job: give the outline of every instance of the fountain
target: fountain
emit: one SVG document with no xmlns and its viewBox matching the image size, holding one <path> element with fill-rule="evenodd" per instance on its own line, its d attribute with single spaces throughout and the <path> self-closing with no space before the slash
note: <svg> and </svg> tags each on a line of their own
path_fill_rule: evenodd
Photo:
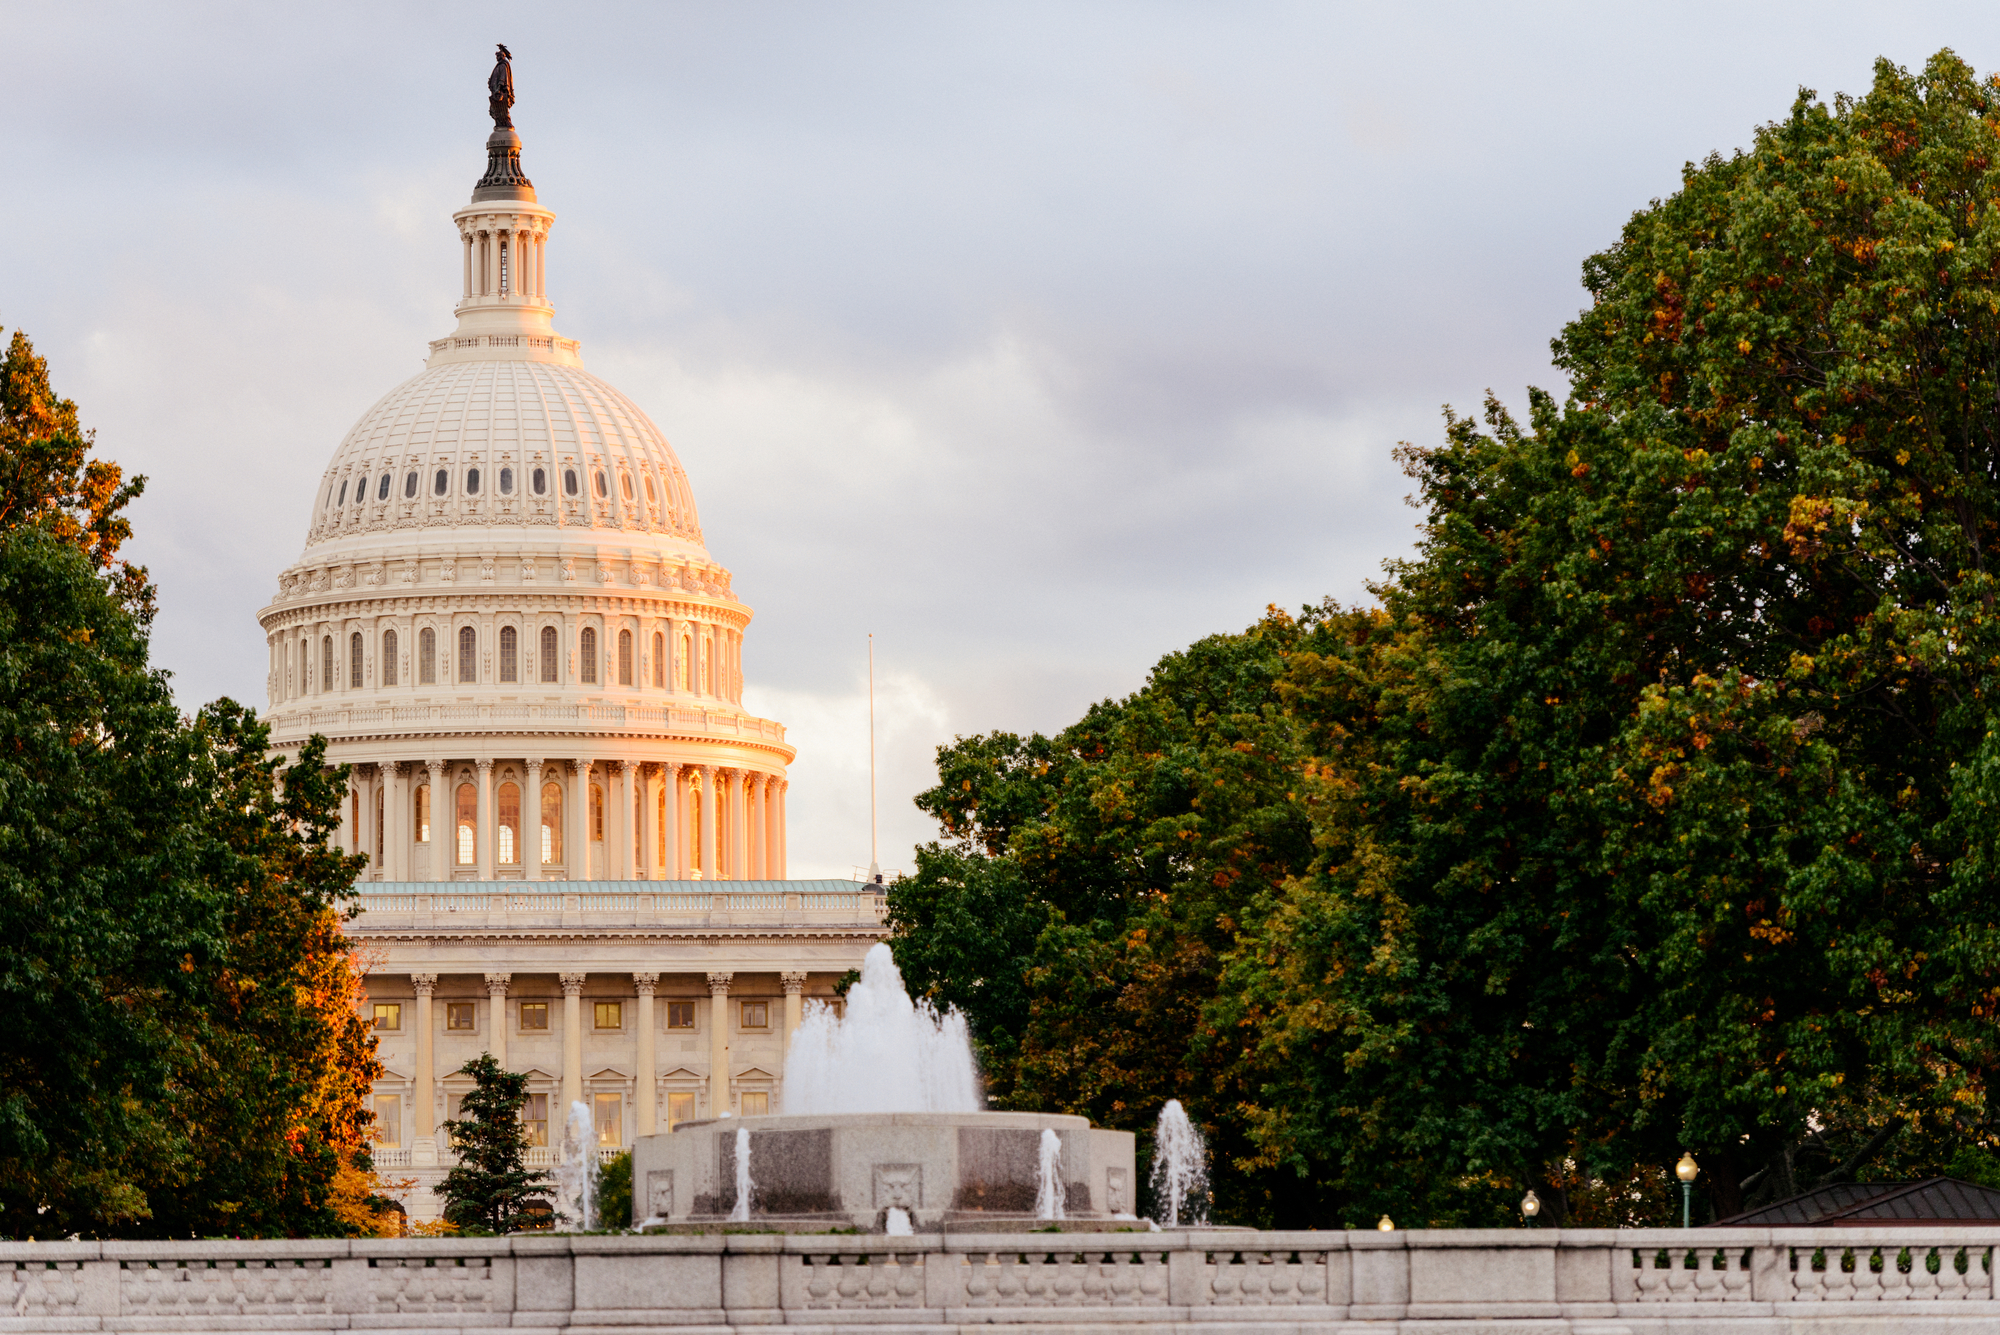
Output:
<svg viewBox="0 0 2000 1335">
<path fill-rule="evenodd" d="M 650 1226 L 680 1229 L 739 1223 L 800 1230 L 845 1226 L 884 1232 L 1025 1230 L 1052 1222 L 1086 1228 L 1133 1216 L 1134 1145 L 1132 1133 L 1094 1128 L 1080 1115 L 985 1111 L 965 1017 L 909 998 L 887 944 L 870 949 L 841 1016 L 823 1003 L 810 1003 L 788 1047 L 781 1114 L 681 1122 L 670 1134 L 639 1137 L 634 1146 L 634 1209 Z"/>
<path fill-rule="evenodd" d="M 1179 1100 L 1171 1098 L 1164 1107 L 1157 1121 L 1151 1183 L 1157 1208 L 1163 1215 L 1162 1224 L 1168 1228 L 1205 1223 L 1208 1187 L 1206 1148 L 1199 1130 L 1192 1124 Z"/>
<path fill-rule="evenodd" d="M 592 1147 L 594 1129 L 588 1107 L 582 1100 L 571 1104 L 564 1134 L 560 1145 L 556 1173 L 559 1211 L 570 1226 L 566 1231 L 586 1231 L 597 1226 L 594 1205 L 595 1174 Z"/>
</svg>

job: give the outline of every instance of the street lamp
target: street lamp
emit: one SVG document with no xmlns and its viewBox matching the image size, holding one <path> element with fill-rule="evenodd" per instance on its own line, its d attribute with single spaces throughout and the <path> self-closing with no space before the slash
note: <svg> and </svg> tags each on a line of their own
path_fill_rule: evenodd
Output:
<svg viewBox="0 0 2000 1335">
<path fill-rule="evenodd" d="M 1390 1217 L 1385 1214 L 1378 1220 L 1377 1229 L 1380 1231 L 1395 1231 L 1395 1225 Z"/>
<path fill-rule="evenodd" d="M 1698 1166 L 1691 1153 L 1685 1152 L 1675 1167 L 1675 1173 L 1682 1185 L 1684 1209 L 1683 1216 L 1683 1228 L 1691 1228 L 1691 1189 L 1699 1171 Z"/>
<path fill-rule="evenodd" d="M 1541 1208 L 1541 1203 L 1535 1192 L 1531 1188 L 1521 1200 L 1519 1208 L 1531 1226 L 1538 1215 Z"/>
</svg>

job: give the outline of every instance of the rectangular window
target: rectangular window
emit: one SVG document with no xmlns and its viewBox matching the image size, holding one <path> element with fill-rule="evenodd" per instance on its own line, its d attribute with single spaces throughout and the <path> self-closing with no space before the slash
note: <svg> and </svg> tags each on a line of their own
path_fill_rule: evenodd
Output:
<svg viewBox="0 0 2000 1335">
<path fill-rule="evenodd" d="M 446 1006 L 447 1029 L 457 1031 L 473 1031 L 476 1027 L 476 1002 L 448 1002 Z"/>
<path fill-rule="evenodd" d="M 529 1094 L 522 1105 L 521 1118 L 527 1132 L 527 1139 L 530 1146 L 542 1147 L 548 1145 L 548 1106 L 549 1096 L 545 1094 Z"/>
<path fill-rule="evenodd" d="M 694 1119 L 695 1113 L 696 1095 L 690 1091 L 683 1093 L 669 1093 L 667 1100 L 667 1129 L 670 1133 L 680 1122 Z"/>
<path fill-rule="evenodd" d="M 693 1030 L 695 1026 L 695 1003 L 691 1001 L 669 1001 L 666 1008 L 667 1014 L 666 1025 L 668 1029 L 678 1029 Z"/>
<path fill-rule="evenodd" d="M 374 1020 L 374 1029 L 378 1031 L 400 1031 L 401 1007 L 399 1003 L 376 1003 L 373 1008 Z"/>
<path fill-rule="evenodd" d="M 400 1145 L 400 1095 L 379 1095 L 374 1098 L 375 1125 L 373 1135 L 376 1143 L 386 1147 L 396 1147 Z"/>
<path fill-rule="evenodd" d="M 615 1093 L 599 1093 L 593 1097 L 597 1142 L 601 1146 L 618 1146 L 622 1144 L 621 1127 L 621 1114 L 622 1096 Z"/>
<path fill-rule="evenodd" d="M 602 1030 L 614 1030 L 622 1028 L 622 1002 L 598 1002 L 594 1004 L 595 1028 Z"/>
<path fill-rule="evenodd" d="M 747 1117 L 769 1115 L 769 1093 L 762 1091 L 755 1092 L 746 1092 L 741 1095 L 741 1115 Z"/>
<path fill-rule="evenodd" d="M 519 1008 L 519 1028 L 524 1031 L 547 1031 L 549 1026 L 549 1007 L 547 1002 L 521 1002 Z"/>
<path fill-rule="evenodd" d="M 767 1002 L 759 1001 L 743 1001 L 741 1005 L 741 1027 L 745 1029 L 765 1029 L 769 1027 L 769 1006 Z"/>
</svg>

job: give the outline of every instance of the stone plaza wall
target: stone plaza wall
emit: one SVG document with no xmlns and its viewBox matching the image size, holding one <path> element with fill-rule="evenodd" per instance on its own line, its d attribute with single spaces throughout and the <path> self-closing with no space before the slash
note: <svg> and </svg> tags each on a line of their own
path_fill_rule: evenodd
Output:
<svg viewBox="0 0 2000 1335">
<path fill-rule="evenodd" d="M 1039 1331 L 1326 1332 L 1496 1330 L 1543 1332 L 2000 1332 L 1992 1259 L 2000 1227 L 1609 1231 L 1198 1232 L 1042 1235 L 861 1235 L 529 1236 L 512 1239 L 0 1244 L 0 1331 L 467 1331 L 527 1329 L 690 1335 L 776 1325 L 853 1335 L 857 1330 L 944 1331 L 1000 1326 Z"/>
</svg>

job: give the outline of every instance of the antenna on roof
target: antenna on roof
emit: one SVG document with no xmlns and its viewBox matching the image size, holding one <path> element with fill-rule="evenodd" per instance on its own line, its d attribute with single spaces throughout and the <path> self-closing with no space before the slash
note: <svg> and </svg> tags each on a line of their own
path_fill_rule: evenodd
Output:
<svg viewBox="0 0 2000 1335">
<path fill-rule="evenodd" d="M 869 883 L 881 883 L 882 875 L 879 867 L 876 786 L 875 730 L 875 692 L 873 658 L 873 632 L 868 634 L 870 806 L 871 848 L 871 860 L 869 872 Z"/>
</svg>

